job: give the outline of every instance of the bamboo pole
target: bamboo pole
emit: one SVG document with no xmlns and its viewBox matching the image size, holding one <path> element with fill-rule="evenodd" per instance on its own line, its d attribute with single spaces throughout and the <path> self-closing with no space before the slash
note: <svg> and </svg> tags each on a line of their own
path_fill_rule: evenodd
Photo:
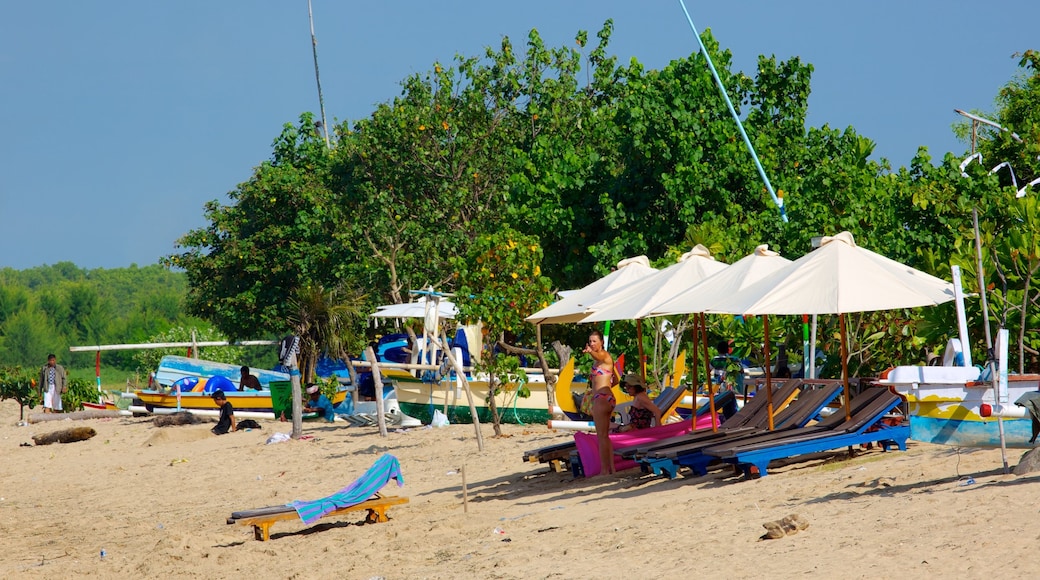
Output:
<svg viewBox="0 0 1040 580">
<path fill-rule="evenodd" d="M 850 420 L 850 389 L 848 375 L 848 356 L 847 337 L 846 318 L 844 313 L 839 314 L 841 340 L 842 374 L 842 378 L 844 390 L 845 404 L 845 410 L 846 420 Z"/>
<path fill-rule="evenodd" d="M 640 375 L 645 385 L 646 379 L 645 356 L 643 341 L 643 332 L 642 319 L 636 319 L 637 329 L 637 337 Z"/>
<path fill-rule="evenodd" d="M 367 360 L 372 361 L 372 374 L 375 385 L 375 391 L 377 406 L 377 422 L 380 434 L 384 439 L 387 435 L 386 423 L 384 414 L 383 385 L 376 356 L 371 346 L 368 346 L 365 351 Z"/>
<path fill-rule="evenodd" d="M 772 395 L 772 386 L 771 365 L 770 352 L 769 315 L 763 315 L 764 335 L 764 354 L 765 362 L 764 367 L 765 371 L 768 419 L 768 430 L 774 431 L 774 405 Z"/>
<path fill-rule="evenodd" d="M 478 445 L 478 450 L 484 452 L 484 443 L 472 392 L 469 385 L 469 382 L 462 370 L 461 361 L 455 359 L 450 349 L 445 349 L 444 352 L 449 357 L 449 361 L 454 367 L 457 374 L 462 380 L 470 409 L 473 424 Z M 446 334 L 442 332 L 442 339 L 447 346 L 447 339 Z"/>
<path fill-rule="evenodd" d="M 711 375 L 711 369 L 708 356 L 708 335 L 706 318 L 706 314 L 700 312 L 700 320 L 702 328 L 701 335 L 708 389 L 709 405 L 709 409 L 712 420 L 712 428 L 713 432 L 718 432 L 719 421 L 714 399 L 714 385 Z"/>
<path fill-rule="evenodd" d="M 689 330 L 693 340 L 694 346 L 691 350 L 693 354 L 691 361 L 693 368 L 690 376 L 694 377 L 694 408 L 697 408 L 697 389 L 701 382 L 701 371 L 699 362 L 697 358 L 697 349 L 700 344 L 701 338 L 701 326 L 695 313 L 694 318 L 694 326 Z M 697 428 L 697 415 L 695 412 L 691 419 L 694 428 Z"/>
</svg>

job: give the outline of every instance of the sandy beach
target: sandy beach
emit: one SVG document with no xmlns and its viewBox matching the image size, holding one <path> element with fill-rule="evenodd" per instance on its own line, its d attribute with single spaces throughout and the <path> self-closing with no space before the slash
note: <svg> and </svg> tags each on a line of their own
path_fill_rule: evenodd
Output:
<svg viewBox="0 0 1040 580">
<path fill-rule="evenodd" d="M 211 436 L 208 424 L 157 428 L 149 418 L 120 418 L 19 424 L 16 403 L 0 402 L 0 577 L 7 578 L 435 578 L 620 578 L 686 575 L 731 578 L 1035 577 L 1037 567 L 1030 556 L 1040 537 L 1039 475 L 1004 475 L 999 450 L 963 450 L 911 442 L 907 452 L 864 451 L 850 460 L 844 453 L 824 454 L 770 470 L 770 476 L 747 482 L 722 467 L 701 478 L 686 474 L 673 480 L 639 474 L 639 469 L 587 480 L 522 461 L 524 451 L 570 438 L 540 425 L 504 426 L 505 438 L 493 438 L 491 426 L 483 426 L 486 450 L 480 454 L 471 425 L 392 431 L 383 439 L 375 428 L 347 427 L 345 423 L 305 423 L 308 440 L 264 444 L 272 433 L 290 431 L 287 423 L 262 422 L 263 429 Z M 386 451 L 400 459 L 405 486 L 388 485 L 386 494 L 408 496 L 410 503 L 389 509 L 390 522 L 360 525 L 362 512 L 308 526 L 296 520 L 275 524 L 270 542 L 255 541 L 250 527 L 225 524 L 230 512 L 325 496 L 349 484 Z M 97 436 L 77 443 L 31 446 L 32 436 L 73 426 L 94 427 Z M 797 513 L 811 525 L 797 535 L 762 541 L 763 523 Z M 468 483 L 468 514 L 462 506 L 462 466 Z M 1010 450 L 1007 458 L 1013 468 L 1022 452 Z"/>
</svg>

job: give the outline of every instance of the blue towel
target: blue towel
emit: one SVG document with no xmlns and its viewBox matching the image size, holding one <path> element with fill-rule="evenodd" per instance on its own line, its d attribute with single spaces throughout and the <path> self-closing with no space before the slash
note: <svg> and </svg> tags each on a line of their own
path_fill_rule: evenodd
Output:
<svg viewBox="0 0 1040 580">
<path fill-rule="evenodd" d="M 327 514 L 335 510 L 359 504 L 371 498 L 392 479 L 396 479 L 399 487 L 403 485 L 403 477 L 401 473 L 399 459 L 389 454 L 384 454 L 360 477 L 350 485 L 327 497 L 310 501 L 295 501 L 287 505 L 295 509 L 302 521 L 306 524 L 311 524 Z"/>
</svg>

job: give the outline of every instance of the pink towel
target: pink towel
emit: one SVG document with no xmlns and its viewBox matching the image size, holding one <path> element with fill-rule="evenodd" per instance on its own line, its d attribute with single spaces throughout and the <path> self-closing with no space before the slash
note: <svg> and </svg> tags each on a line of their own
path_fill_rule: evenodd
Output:
<svg viewBox="0 0 1040 580">
<path fill-rule="evenodd" d="M 652 442 L 663 439 L 691 432 L 691 423 L 687 420 L 679 422 L 668 424 L 647 429 L 610 434 L 609 437 L 615 449 Z M 585 476 L 590 477 L 597 475 L 601 472 L 602 468 L 599 457 L 598 442 L 595 433 L 576 432 L 574 436 L 575 441 Z M 615 454 L 614 459 L 615 470 L 619 471 L 633 468 L 639 465 L 636 461 L 623 459 Z M 696 430 L 711 429 L 711 417 L 707 414 L 697 418 Z"/>
</svg>

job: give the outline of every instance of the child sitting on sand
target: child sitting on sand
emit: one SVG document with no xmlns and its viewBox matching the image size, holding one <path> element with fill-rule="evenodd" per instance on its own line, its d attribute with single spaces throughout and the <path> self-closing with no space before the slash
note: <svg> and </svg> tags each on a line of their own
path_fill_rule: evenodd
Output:
<svg viewBox="0 0 1040 580">
<path fill-rule="evenodd" d="M 221 435 L 236 430 L 236 421 L 234 415 L 232 404 L 227 400 L 223 390 L 218 389 L 211 394 L 214 401 L 220 408 L 220 416 L 217 425 L 212 428 L 212 432 L 217 435 Z"/>
</svg>

